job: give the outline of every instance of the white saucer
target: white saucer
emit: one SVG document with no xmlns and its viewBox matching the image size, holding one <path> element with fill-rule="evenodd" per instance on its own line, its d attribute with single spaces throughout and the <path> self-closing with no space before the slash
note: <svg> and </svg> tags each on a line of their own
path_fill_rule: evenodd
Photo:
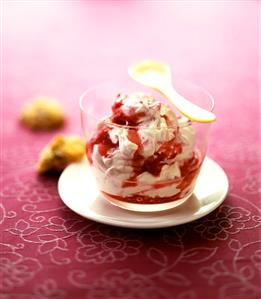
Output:
<svg viewBox="0 0 261 299">
<path fill-rule="evenodd" d="M 208 214 L 218 207 L 224 200 L 228 191 L 228 179 L 222 168 L 215 162 L 209 158 L 205 158 L 201 171 L 198 178 L 194 193 L 186 202 L 176 208 L 159 212 L 136 212 L 125 210 L 111 204 L 100 195 L 94 178 L 91 173 L 86 160 L 72 164 L 65 169 L 59 178 L 58 187 L 59 194 L 63 202 L 72 210 L 78 214 L 89 219 L 102 223 L 116 226 L 134 228 L 157 228 L 173 226 L 186 223 L 200 218 Z"/>
</svg>

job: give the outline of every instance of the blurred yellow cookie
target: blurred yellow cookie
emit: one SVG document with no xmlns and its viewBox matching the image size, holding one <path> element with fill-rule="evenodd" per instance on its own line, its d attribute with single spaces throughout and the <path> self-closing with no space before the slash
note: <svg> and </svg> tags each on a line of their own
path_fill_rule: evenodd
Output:
<svg viewBox="0 0 261 299">
<path fill-rule="evenodd" d="M 85 153 L 85 143 L 80 137 L 76 136 L 64 136 L 60 135 L 53 138 L 49 144 L 44 148 L 40 154 L 39 160 L 37 164 L 37 169 L 40 174 L 43 174 L 49 172 L 60 172 L 68 165 L 73 162 L 78 161 L 82 159 Z"/>
<path fill-rule="evenodd" d="M 65 121 L 64 111 L 61 106 L 56 99 L 48 97 L 40 96 L 34 98 L 28 103 L 24 106 L 21 112 L 20 119 L 23 124 L 28 127 L 34 130 L 48 130 L 57 128 L 63 125 Z"/>
</svg>

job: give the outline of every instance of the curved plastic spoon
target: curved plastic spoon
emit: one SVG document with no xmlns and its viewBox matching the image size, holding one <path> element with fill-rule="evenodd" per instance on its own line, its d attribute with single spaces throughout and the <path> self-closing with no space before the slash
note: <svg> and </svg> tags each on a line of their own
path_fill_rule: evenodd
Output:
<svg viewBox="0 0 261 299">
<path fill-rule="evenodd" d="M 160 92 L 166 96 L 181 113 L 190 119 L 196 122 L 201 122 L 205 123 L 212 122 L 216 120 L 215 114 L 198 106 L 186 99 L 175 90 L 172 85 L 171 80 L 171 72 L 169 66 L 160 62 L 152 60 L 146 60 L 131 66 L 130 66 L 128 70 L 130 76 L 135 80 L 144 85 L 152 88 Z"/>
</svg>

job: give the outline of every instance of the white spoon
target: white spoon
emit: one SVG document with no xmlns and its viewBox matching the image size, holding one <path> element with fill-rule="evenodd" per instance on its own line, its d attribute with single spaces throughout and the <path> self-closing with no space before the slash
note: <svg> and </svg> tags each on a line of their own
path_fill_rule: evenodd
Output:
<svg viewBox="0 0 261 299">
<path fill-rule="evenodd" d="M 169 66 L 160 62 L 151 60 L 146 60 L 129 67 L 128 71 L 130 76 L 135 80 L 144 85 L 152 88 L 160 92 L 166 96 L 181 113 L 190 119 L 196 122 L 200 122 L 207 123 L 212 122 L 216 120 L 215 114 L 198 106 L 186 99 L 175 90 L 172 85 L 171 76 L 171 71 Z"/>
</svg>

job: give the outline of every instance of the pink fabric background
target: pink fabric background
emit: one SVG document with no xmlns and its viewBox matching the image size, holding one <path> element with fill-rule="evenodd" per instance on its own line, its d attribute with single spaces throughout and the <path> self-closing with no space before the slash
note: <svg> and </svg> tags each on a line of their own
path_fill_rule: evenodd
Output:
<svg viewBox="0 0 261 299">
<path fill-rule="evenodd" d="M 92 298 L 97 299 L 162 299 L 203 299 L 207 298 L 230 299 L 257 299 L 261 297 L 259 284 L 261 264 L 260 215 L 260 106 L 258 90 L 259 77 L 260 1 L 111 1 L 3 1 L 3 56 L 2 141 L 0 222 L 2 226 L 0 250 L 0 299 Z M 59 97 L 67 112 L 69 121 L 66 127 L 59 132 L 80 133 L 78 98 L 82 91 L 93 84 L 125 71 L 130 62 L 149 57 L 164 60 L 171 64 L 175 76 L 180 76 L 206 87 L 215 96 L 218 121 L 213 125 L 208 154 L 224 168 L 230 179 L 229 195 L 222 206 L 207 217 L 187 225 L 166 229 L 146 231 L 122 229 L 102 225 L 79 217 L 62 204 L 57 193 L 57 178 L 38 178 L 33 167 L 41 149 L 57 132 L 35 134 L 18 125 L 17 118 L 22 105 L 35 93 Z"/>
</svg>

